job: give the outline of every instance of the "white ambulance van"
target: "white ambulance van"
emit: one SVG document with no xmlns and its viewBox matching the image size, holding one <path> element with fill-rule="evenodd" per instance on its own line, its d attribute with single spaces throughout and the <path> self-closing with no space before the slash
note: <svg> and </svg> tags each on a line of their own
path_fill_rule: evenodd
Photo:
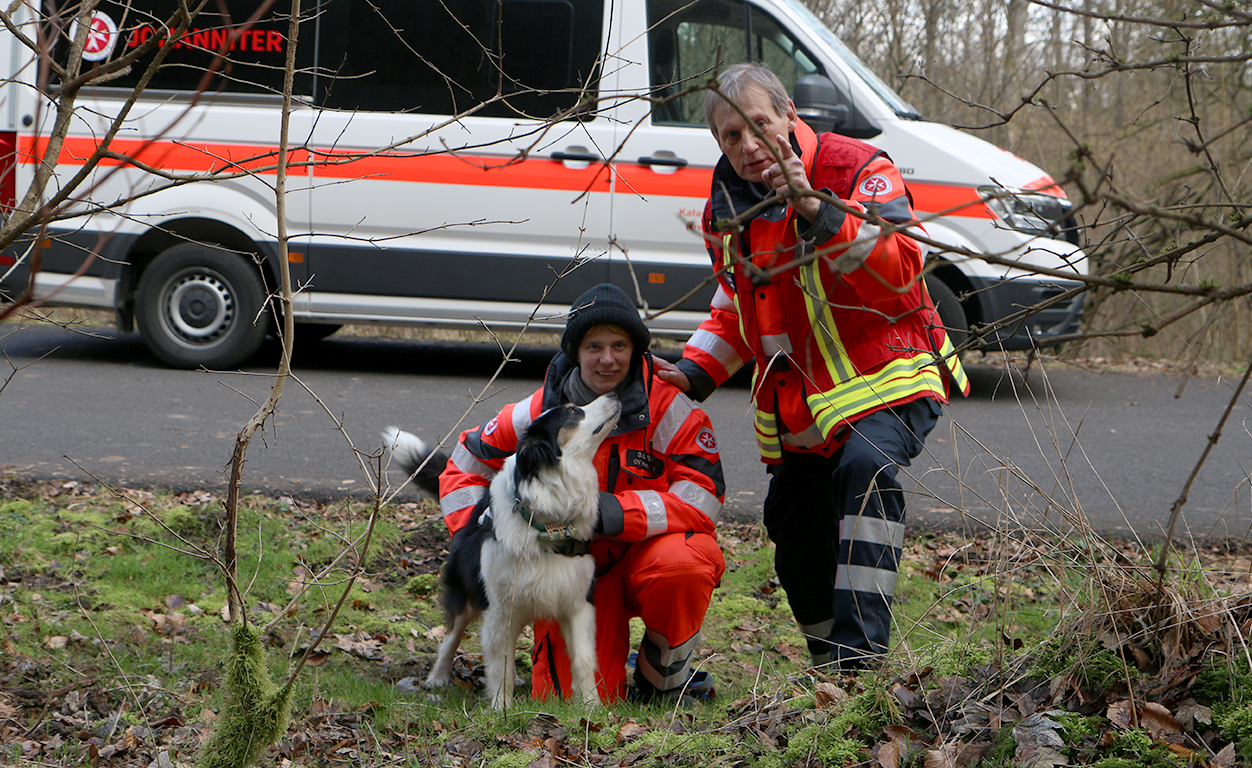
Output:
<svg viewBox="0 0 1252 768">
<path fill-rule="evenodd" d="M 292 276 L 300 288 L 293 313 L 307 335 L 352 322 L 517 329 L 540 307 L 534 326 L 556 330 L 569 303 L 589 286 L 609 280 L 634 293 L 636 282 L 650 310 L 681 303 L 649 324 L 657 334 L 684 339 L 707 314 L 710 265 L 701 240 L 687 225 L 700 219 L 719 151 L 702 118 L 702 92 L 681 95 L 722 63 L 765 60 L 794 92 L 798 110 L 815 127 L 863 139 L 884 149 L 901 169 L 931 236 L 960 249 L 1019 259 L 1024 264 L 1084 274 L 1086 266 L 1065 195 L 1042 169 L 970 135 L 925 120 L 848 51 L 798 0 L 326 0 L 301 4 L 287 208 Z M 56 163 L 43 199 L 53 202 L 117 123 L 104 159 L 66 199 L 39 238 L 37 292 L 52 304 L 113 309 L 124 332 L 137 328 L 154 354 L 168 366 L 230 368 L 253 356 L 272 327 L 262 305 L 277 284 L 277 213 L 273 190 L 289 6 L 281 0 L 255 21 L 256 2 L 208 2 L 183 36 L 172 39 L 164 24 L 178 4 L 172 0 L 101 0 L 89 31 L 84 67 L 105 66 L 150 41 L 159 42 L 131 68 L 83 89 L 60 157 L 45 157 L 59 85 L 56 73 L 41 72 L 15 34 L 0 34 L 0 209 L 9 216 L 40 162 Z M 1073 283 L 950 253 L 938 253 L 930 288 L 958 342 L 969 327 L 1002 319 L 1072 287 Z M 1076 329 L 1083 308 L 1079 296 L 1002 329 L 993 342 L 1011 350 L 1040 345 Z M 11 298 L 26 286 L 34 234 L 0 253 L 0 288 Z M 26 1 L 13 20 L 30 40 L 47 39 L 53 28 L 34 19 Z M 127 98 L 156 54 L 166 57 L 137 102 L 123 113 Z"/>
</svg>

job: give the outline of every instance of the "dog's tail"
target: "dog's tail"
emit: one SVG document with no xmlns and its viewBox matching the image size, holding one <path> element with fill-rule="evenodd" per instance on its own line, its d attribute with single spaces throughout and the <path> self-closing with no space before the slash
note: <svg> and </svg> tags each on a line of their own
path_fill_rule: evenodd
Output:
<svg viewBox="0 0 1252 768">
<path fill-rule="evenodd" d="M 393 426 L 388 426 L 382 434 L 385 449 L 390 453 L 390 467 L 402 472 L 407 476 L 417 473 L 413 480 L 419 488 L 438 498 L 439 494 L 439 476 L 448 463 L 448 455 L 442 451 L 435 449 L 417 436 Z"/>
</svg>

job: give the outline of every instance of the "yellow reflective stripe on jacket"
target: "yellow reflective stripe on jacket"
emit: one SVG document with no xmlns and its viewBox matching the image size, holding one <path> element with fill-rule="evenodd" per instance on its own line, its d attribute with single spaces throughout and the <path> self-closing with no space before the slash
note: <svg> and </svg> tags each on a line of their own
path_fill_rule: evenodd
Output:
<svg viewBox="0 0 1252 768">
<path fill-rule="evenodd" d="M 827 373 L 835 384 L 831 390 L 810 395 L 805 399 L 823 436 L 828 439 L 839 423 L 863 412 L 921 393 L 933 393 L 941 399 L 946 389 L 933 355 L 928 352 L 894 360 L 875 373 L 867 376 L 859 376 L 848 357 L 820 280 L 821 260 L 816 260 L 800 269 L 800 275 L 806 308 Z M 964 390 L 965 372 L 954 354 L 945 361 L 958 385 Z M 954 350 L 946 336 L 942 356 Z"/>
<path fill-rule="evenodd" d="M 807 313 L 830 380 L 836 382 L 842 382 L 854 379 L 857 375 L 851 364 L 841 340 L 820 279 L 821 260 L 817 259 L 800 269 L 800 276 Z"/>
<path fill-rule="evenodd" d="M 940 397 L 944 391 L 943 380 L 931 353 L 921 353 L 912 357 L 893 360 L 874 374 L 856 377 L 835 386 L 832 390 L 810 395 L 805 399 L 822 434 L 828 438 L 838 424 L 863 412 L 921 393 L 934 393 Z"/>
<path fill-rule="evenodd" d="M 726 270 L 730 270 L 733 264 L 734 260 L 732 253 L 735 240 L 733 233 L 728 232 L 723 235 L 722 251 L 723 259 L 723 266 Z M 744 322 L 743 312 L 738 297 L 738 287 L 736 284 L 731 292 L 735 307 L 735 311 L 738 322 L 740 337 L 746 340 L 748 335 Z"/>
<path fill-rule="evenodd" d="M 956 385 L 957 390 L 963 392 L 967 391 L 968 385 L 968 377 L 949 337 L 945 332 L 943 343 L 940 350 L 940 355 L 944 360 L 947 367 L 952 376 L 952 383 Z"/>
<path fill-rule="evenodd" d="M 777 414 L 757 409 L 755 426 L 759 450 L 762 456 L 767 459 L 781 459 L 781 442 L 779 436 Z"/>
<path fill-rule="evenodd" d="M 822 378 L 815 370 L 805 377 L 805 389 L 828 388 L 806 396 L 805 401 L 824 440 L 829 440 L 843 422 L 856 419 L 861 414 L 923 395 L 932 395 L 941 401 L 946 399 L 946 385 L 938 359 L 931 350 L 892 360 L 872 374 L 861 375 L 850 358 L 842 341 L 822 273 L 822 260 L 818 259 L 797 269 L 806 314 L 820 362 L 810 359 L 812 365 L 820 366 L 827 382 L 817 383 Z M 759 451 L 766 461 L 781 459 L 783 447 L 779 419 L 772 410 L 774 404 L 758 400 L 755 423 Z M 963 392 L 967 385 L 967 377 L 947 335 L 939 353 L 957 385 Z M 726 232 L 723 241 L 723 264 L 729 268 L 733 263 L 734 236 Z M 739 290 L 737 285 L 732 295 L 739 318 L 740 333 L 749 344 Z M 761 384 L 761 360 L 757 360 L 752 389 L 755 394 Z M 756 339 L 757 355 L 767 340 Z"/>
</svg>

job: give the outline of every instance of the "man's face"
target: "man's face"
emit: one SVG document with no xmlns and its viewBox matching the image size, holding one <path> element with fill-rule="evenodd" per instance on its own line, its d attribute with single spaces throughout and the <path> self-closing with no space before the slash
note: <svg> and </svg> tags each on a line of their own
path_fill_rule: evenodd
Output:
<svg viewBox="0 0 1252 768">
<path fill-rule="evenodd" d="M 633 349 L 633 342 L 630 336 L 613 326 L 598 325 L 589 330 L 584 336 L 578 348 L 578 364 L 583 381 L 599 396 L 612 391 L 623 382 L 628 373 Z"/>
<path fill-rule="evenodd" d="M 765 91 L 755 86 L 746 86 L 739 100 L 739 105 L 750 120 L 745 121 L 743 115 L 727 104 L 715 118 L 715 136 L 722 153 L 727 157 L 736 173 L 743 179 L 754 182 L 760 182 L 764 171 L 777 162 L 768 144 L 776 144 L 776 136 L 782 136 L 785 142 L 799 121 L 793 105 L 789 101 L 786 114 L 778 114 Z M 756 126 L 764 139 L 758 137 L 751 127 Z"/>
</svg>

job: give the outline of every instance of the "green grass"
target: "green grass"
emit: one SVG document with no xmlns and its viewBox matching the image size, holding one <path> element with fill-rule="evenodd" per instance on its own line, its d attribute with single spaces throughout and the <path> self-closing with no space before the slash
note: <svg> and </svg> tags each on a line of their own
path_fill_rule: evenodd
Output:
<svg viewBox="0 0 1252 768">
<path fill-rule="evenodd" d="M 262 764 L 329 765 L 352 743 L 358 765 L 530 766 L 546 750 L 565 763 L 584 765 L 842 766 L 863 763 L 900 728 L 919 735 L 900 765 L 920 765 L 932 739 L 950 738 L 967 701 L 987 701 L 998 689 L 1038 679 L 1060 691 L 1047 706 L 1124 697 L 1127 684 L 1151 689 L 1163 671 L 1136 667 L 1136 653 L 1155 658 L 1180 647 L 1177 641 L 1146 637 L 1111 646 L 1109 636 L 1131 637 L 1135 627 L 1118 623 L 1142 606 L 1142 572 L 1093 563 L 1086 541 L 1054 541 L 1028 547 L 994 539 L 974 542 L 959 536 L 913 536 L 905 552 L 895 606 L 895 648 L 884 670 L 846 679 L 810 669 L 784 593 L 773 576 L 773 550 L 756 526 L 729 527 L 721 534 L 729 568 L 708 610 L 696 662 L 718 680 L 718 700 L 688 710 L 628 703 L 592 710 L 558 701 L 532 702 L 522 689 L 507 715 L 489 711 L 469 681 L 438 691 L 402 689 L 397 682 L 424 677 L 437 645 L 439 556 L 447 537 L 436 506 L 427 500 L 386 509 L 375 525 L 372 545 L 317 658 L 312 656 L 293 689 L 291 726 Z M 75 765 L 89 747 L 82 740 L 54 741 L 45 706 L 5 697 L 6 690 L 83 688 L 91 696 L 67 714 L 75 733 L 94 733 L 111 719 L 121 727 L 97 751 L 138 727 L 144 747 L 100 764 L 147 766 L 161 748 L 190 761 L 201 738 L 226 705 L 224 665 L 231 635 L 220 614 L 226 593 L 218 566 L 221 505 L 160 493 L 137 494 L 147 511 L 90 486 L 21 483 L 0 478 L 0 570 L 0 618 L 6 631 L 0 661 L 0 730 L 9 705 L 28 741 L 51 745 L 39 765 Z M 365 504 L 294 502 L 249 495 L 240 511 L 239 568 L 249 619 L 262 628 L 265 665 L 273 682 L 281 684 L 339 601 L 359 551 L 370 510 Z M 1182 764 L 1147 733 L 1114 729 L 1098 708 L 1058 718 L 1072 765 Z M 1245 661 L 1207 664 L 1191 660 L 1193 694 L 1244 761 L 1252 758 L 1251 678 Z M 1211 569 L 1194 557 L 1179 560 L 1173 585 L 1201 602 L 1221 599 Z M 987 743 L 983 765 L 1013 765 L 1014 738 L 1011 721 L 976 736 Z M 477 638 L 465 642 L 463 673 L 475 667 Z M 955 690 L 964 697 L 935 711 L 934 696 Z M 529 638 L 522 639 L 518 671 L 528 675 Z M 33 765 L 9 751 L 0 765 Z M 316 581 L 301 599 L 291 603 L 299 585 Z M 352 642 L 375 656 L 354 655 Z"/>
</svg>

